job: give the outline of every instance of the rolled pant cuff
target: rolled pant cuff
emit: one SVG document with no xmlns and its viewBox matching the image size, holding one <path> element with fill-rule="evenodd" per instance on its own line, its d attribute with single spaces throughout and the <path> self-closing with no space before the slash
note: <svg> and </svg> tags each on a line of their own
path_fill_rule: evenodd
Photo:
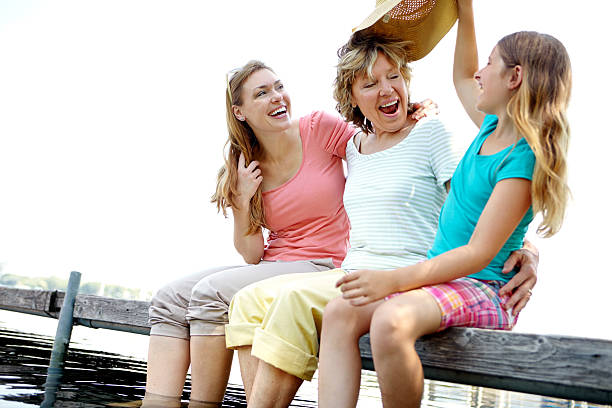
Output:
<svg viewBox="0 0 612 408">
<path fill-rule="evenodd" d="M 318 365 L 318 358 L 301 350 L 294 345 L 282 339 L 259 328 L 256 328 L 252 348 L 251 355 L 258 358 L 267 363 L 290 374 L 307 381 L 311 381 Z"/>
<path fill-rule="evenodd" d="M 253 339 L 255 330 L 258 326 L 257 324 L 242 323 L 238 324 L 229 324 L 225 325 L 226 347 L 231 349 L 242 346 L 249 346 L 253 344 Z"/>
<path fill-rule="evenodd" d="M 215 324 L 204 321 L 198 320 L 190 320 L 190 332 L 191 336 L 225 336 L 225 324 Z"/>
<path fill-rule="evenodd" d="M 189 328 L 186 326 L 180 326 L 164 323 L 158 323 L 151 326 L 150 335 L 154 335 L 161 336 L 178 338 L 188 340 L 190 336 L 189 332 Z"/>
</svg>

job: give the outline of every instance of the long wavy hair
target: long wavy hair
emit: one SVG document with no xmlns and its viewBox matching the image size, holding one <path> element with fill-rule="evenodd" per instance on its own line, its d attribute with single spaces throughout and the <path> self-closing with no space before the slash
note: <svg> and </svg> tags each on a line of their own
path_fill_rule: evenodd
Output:
<svg viewBox="0 0 612 408">
<path fill-rule="evenodd" d="M 364 74 L 371 77 L 373 67 L 376 61 L 379 51 L 386 55 L 389 59 L 398 68 L 408 87 L 411 77 L 411 71 L 408 65 L 411 41 L 402 41 L 395 38 L 375 34 L 358 32 L 353 34 L 347 43 L 338 50 L 338 58 L 337 73 L 333 87 L 333 95 L 337 103 L 336 108 L 345 120 L 354 124 L 366 133 L 374 132 L 372 122 L 366 118 L 358 107 L 353 107 L 352 96 L 352 86 L 357 77 Z M 408 114 L 413 113 L 414 109 L 413 105 L 408 100 Z"/>
<path fill-rule="evenodd" d="M 532 203 L 534 212 L 542 212 L 543 219 L 536 232 L 544 237 L 549 237 L 560 231 L 570 193 L 567 183 L 567 155 L 570 133 L 566 112 L 570 97 L 572 80 L 570 57 L 561 42 L 552 36 L 535 32 L 524 31 L 511 34 L 501 39 L 497 45 L 501 58 L 508 67 L 522 66 L 523 75 L 522 83 L 512 96 L 507 106 L 507 112 L 517 130 L 526 140 L 533 151 L 536 159 L 532 182 Z"/>
<path fill-rule="evenodd" d="M 273 70 L 260 61 L 252 60 L 234 72 L 227 82 L 226 99 L 226 119 L 228 131 L 228 138 L 225 144 L 224 163 L 218 173 L 216 190 L 210 200 L 216 204 L 218 211 L 222 211 L 227 217 L 227 207 L 236 208 L 238 174 L 237 170 L 240 153 L 244 155 L 246 164 L 261 157 L 262 149 L 253 131 L 246 121 L 239 121 L 233 113 L 233 105 L 241 106 L 243 102 L 242 97 L 242 90 L 244 82 L 255 72 L 264 69 L 274 72 Z M 249 226 L 246 234 L 254 234 L 262 227 L 266 227 L 261 185 L 251 199 L 249 207 Z"/>
</svg>

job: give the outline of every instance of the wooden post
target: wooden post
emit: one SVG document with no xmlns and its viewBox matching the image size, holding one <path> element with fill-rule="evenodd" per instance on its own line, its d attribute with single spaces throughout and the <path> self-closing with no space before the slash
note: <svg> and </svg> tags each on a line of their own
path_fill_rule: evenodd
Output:
<svg viewBox="0 0 612 408">
<path fill-rule="evenodd" d="M 60 384 L 63 373 L 65 359 L 65 355 L 69 345 L 73 326 L 73 313 L 76 296 L 80 285 L 81 276 L 80 272 L 73 271 L 70 275 L 66 292 L 62 306 L 60 311 L 60 315 L 47 374 L 47 378 L 45 384 L 45 395 L 41 407 L 45 408 L 54 406 L 57 390 Z"/>
</svg>

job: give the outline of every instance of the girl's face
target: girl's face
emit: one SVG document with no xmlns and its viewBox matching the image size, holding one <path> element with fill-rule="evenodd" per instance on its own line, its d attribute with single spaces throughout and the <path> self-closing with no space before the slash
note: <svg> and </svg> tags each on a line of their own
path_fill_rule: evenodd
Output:
<svg viewBox="0 0 612 408">
<path fill-rule="evenodd" d="M 379 52 L 376 60 L 373 66 L 371 79 L 366 73 L 358 75 L 352 85 L 352 101 L 373 124 L 374 128 L 377 132 L 384 131 L 395 132 L 405 127 L 407 119 L 407 111 L 409 102 L 407 85 L 398 68 L 388 58 L 384 53 Z"/>
<path fill-rule="evenodd" d="M 476 109 L 487 114 L 496 114 L 505 111 L 508 102 L 512 94 L 512 89 L 510 86 L 512 74 L 512 70 L 507 67 L 500 55 L 496 46 L 491 53 L 488 59 L 487 65 L 476 72 L 474 76 L 481 90 L 476 102 Z"/>
<path fill-rule="evenodd" d="M 289 96 L 279 78 L 273 72 L 266 69 L 260 69 L 252 74 L 243 84 L 241 92 L 242 106 L 233 105 L 233 110 L 236 118 L 247 122 L 256 134 L 259 131 L 280 131 L 285 130 L 291 126 L 291 104 Z"/>
</svg>

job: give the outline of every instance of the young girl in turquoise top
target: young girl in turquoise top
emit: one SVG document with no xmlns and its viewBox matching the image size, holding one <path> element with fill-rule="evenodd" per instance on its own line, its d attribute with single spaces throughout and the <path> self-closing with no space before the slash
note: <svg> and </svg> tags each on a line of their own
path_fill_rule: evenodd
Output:
<svg viewBox="0 0 612 408">
<path fill-rule="evenodd" d="M 551 36 L 534 32 L 518 32 L 502 38 L 491 52 L 486 66 L 479 70 L 471 0 L 458 0 L 459 19 L 454 64 L 454 82 L 457 93 L 467 113 L 480 130 L 453 175 L 449 195 L 440 214 L 438 231 L 427 261 L 394 270 L 362 270 L 346 275 L 336 283 L 344 294 L 327 305 L 324 314 L 320 348 L 319 405 L 336 407 L 355 406 L 358 398 L 361 364 L 358 346 L 359 337 L 369 331 L 373 357 L 384 407 L 420 406 L 423 387 L 423 370 L 414 346 L 419 337 L 452 326 L 463 326 L 510 330 L 514 325 L 516 316 L 502 308 L 507 296 L 500 296 L 499 289 L 512 275 L 502 274 L 503 262 L 510 252 L 521 247 L 528 226 L 536 213 L 543 215 L 537 232 L 546 238 L 555 234 L 561 227 L 569 192 L 566 182 L 566 156 L 569 134 L 566 112 L 571 86 L 571 70 L 569 58 L 563 45 Z"/>
</svg>

